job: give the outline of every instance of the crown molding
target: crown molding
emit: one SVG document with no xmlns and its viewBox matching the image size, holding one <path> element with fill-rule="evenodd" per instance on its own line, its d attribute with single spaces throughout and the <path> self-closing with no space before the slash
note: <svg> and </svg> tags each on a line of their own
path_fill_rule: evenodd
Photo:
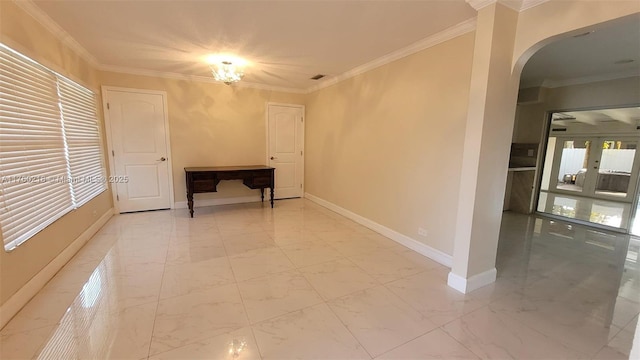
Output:
<svg viewBox="0 0 640 360">
<path fill-rule="evenodd" d="M 434 46 L 475 30 L 476 26 L 476 18 L 472 18 L 439 32 L 401 49 L 395 51 L 336 76 L 323 81 L 307 89 L 305 93 L 310 93 L 335 84 L 397 60 Z"/>
<path fill-rule="evenodd" d="M 519 11 L 521 12 L 529 9 L 542 4 L 551 0 L 523 0 L 522 4 Z"/>
<path fill-rule="evenodd" d="M 516 11 L 521 12 L 541 4 L 550 0 L 466 0 L 467 3 L 477 11 L 481 10 L 483 8 L 495 3 L 500 3 Z"/>
<path fill-rule="evenodd" d="M 217 84 L 222 85 L 212 77 L 195 75 L 187 75 L 183 74 L 142 69 L 105 65 L 100 65 L 97 69 L 104 72 L 109 72 L 134 75 L 161 78 L 192 81 L 199 82 Z M 258 89 L 263 90 L 302 94 L 306 93 L 304 90 L 295 88 L 281 87 L 243 81 L 232 84 L 233 87 L 241 87 Z"/>
<path fill-rule="evenodd" d="M 481 9 L 490 5 L 497 2 L 497 0 L 466 0 L 467 3 L 473 8 L 477 11 L 481 10 Z"/>
<path fill-rule="evenodd" d="M 40 8 L 30 0 L 12 0 L 15 4 L 23 10 L 54 35 L 58 39 L 91 65 L 97 68 L 100 64 L 96 58 L 81 45 L 68 33 L 50 17 Z"/>
<path fill-rule="evenodd" d="M 540 86 L 550 88 L 556 88 L 577 85 L 593 83 L 597 82 L 621 79 L 629 78 L 640 77 L 640 73 L 636 70 L 629 70 L 620 72 L 604 74 L 599 74 L 569 79 L 557 80 L 545 79 Z"/>
</svg>

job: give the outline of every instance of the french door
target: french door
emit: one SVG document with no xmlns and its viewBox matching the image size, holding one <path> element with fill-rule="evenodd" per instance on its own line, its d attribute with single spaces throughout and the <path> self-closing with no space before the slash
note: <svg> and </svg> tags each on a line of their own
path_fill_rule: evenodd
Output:
<svg viewBox="0 0 640 360">
<path fill-rule="evenodd" d="M 561 137 L 555 138 L 555 145 L 549 183 L 549 191 L 556 193 L 562 193 L 622 202 L 633 202 L 637 183 L 640 158 L 637 153 L 639 141 L 638 137 L 609 136 L 607 137 Z"/>
</svg>

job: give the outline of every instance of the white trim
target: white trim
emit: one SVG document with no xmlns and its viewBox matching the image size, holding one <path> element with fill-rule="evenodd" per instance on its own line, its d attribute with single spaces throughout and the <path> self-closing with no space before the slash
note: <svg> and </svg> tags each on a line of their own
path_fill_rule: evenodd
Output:
<svg viewBox="0 0 640 360">
<path fill-rule="evenodd" d="M 113 215 L 113 209 L 109 208 L 102 216 L 80 235 L 69 245 L 39 272 L 33 277 L 3 304 L 0 307 L 0 330 L 42 289 L 55 275 L 94 235 Z"/>
<path fill-rule="evenodd" d="M 467 3 L 477 11 L 481 10 L 481 9 L 497 2 L 514 10 L 520 12 L 524 11 L 531 8 L 539 5 L 550 0 L 466 0 Z"/>
<path fill-rule="evenodd" d="M 210 199 L 194 200 L 194 208 L 222 205 L 233 204 L 246 203 L 261 202 L 261 196 L 246 196 L 244 197 L 236 197 L 224 198 Z M 187 201 L 174 202 L 173 207 L 175 209 L 184 209 L 188 208 Z M 265 204 L 267 201 L 267 195 L 265 192 Z"/>
<path fill-rule="evenodd" d="M 497 0 L 466 0 L 467 3 L 473 8 L 477 11 L 481 10 L 481 9 L 497 2 Z"/>
<path fill-rule="evenodd" d="M 464 294 L 468 293 L 485 286 L 495 282 L 496 280 L 497 271 L 495 267 L 491 269 L 486 271 L 479 274 L 474 275 L 466 279 L 452 272 L 448 273 L 448 286 Z"/>
<path fill-rule="evenodd" d="M 542 4 L 549 1 L 550 0 L 523 0 L 522 4 L 519 10 L 521 12 L 529 9 Z"/>
<path fill-rule="evenodd" d="M 128 88 L 109 86 L 102 86 L 101 89 L 102 94 L 103 116 L 105 127 L 108 153 L 106 155 L 109 160 L 109 170 L 112 177 L 115 173 L 115 165 L 114 156 L 109 157 L 109 154 L 113 154 L 113 147 L 108 105 L 107 92 L 109 91 L 130 92 L 156 95 L 160 95 L 163 99 L 164 115 L 165 137 L 166 144 L 169 188 L 169 206 L 172 207 L 175 201 L 174 196 L 173 169 L 172 162 L 173 155 L 170 142 L 170 131 L 168 110 L 167 91 Z M 111 188 L 115 214 L 120 213 L 117 197 L 117 187 L 115 183 Z"/>
<path fill-rule="evenodd" d="M 214 77 L 197 75 L 188 75 L 176 73 L 124 67 L 107 65 L 99 65 L 98 70 L 106 72 L 110 72 L 127 74 L 160 78 L 164 78 L 199 82 L 210 83 L 228 87 L 252 88 L 271 91 L 302 94 L 307 93 L 301 89 L 267 85 L 243 81 L 236 82 L 231 85 L 227 85 L 215 80 Z"/>
<path fill-rule="evenodd" d="M 308 193 L 304 193 L 306 198 L 324 207 L 348 218 L 404 246 L 449 268 L 452 266 L 452 256 L 398 232 L 373 221 L 350 211 L 330 202 Z"/>
<path fill-rule="evenodd" d="M 395 51 L 336 76 L 328 79 L 307 89 L 305 92 L 310 93 L 335 84 L 392 62 L 460 36 L 475 30 L 476 26 L 476 18 L 472 18 L 467 20 L 428 37 L 401 49 Z"/>
<path fill-rule="evenodd" d="M 285 103 L 273 102 L 267 102 L 266 105 L 265 127 L 266 147 L 266 166 L 270 166 L 270 150 L 269 143 L 270 145 L 269 130 L 269 109 L 270 105 L 277 106 L 298 108 L 301 110 L 303 119 L 302 124 L 300 144 L 302 153 L 303 151 L 302 159 L 302 163 L 301 176 L 300 180 L 302 185 L 300 197 L 304 197 L 305 191 L 304 171 L 305 167 L 305 135 L 306 113 L 306 109 L 305 105 Z"/>
<path fill-rule="evenodd" d="M 32 17 L 41 25 L 50 32 L 65 45 L 67 46 L 75 52 L 82 58 L 94 67 L 98 67 L 99 63 L 95 57 L 81 45 L 68 33 L 47 14 L 30 0 L 13 0 L 14 3 Z"/>
</svg>

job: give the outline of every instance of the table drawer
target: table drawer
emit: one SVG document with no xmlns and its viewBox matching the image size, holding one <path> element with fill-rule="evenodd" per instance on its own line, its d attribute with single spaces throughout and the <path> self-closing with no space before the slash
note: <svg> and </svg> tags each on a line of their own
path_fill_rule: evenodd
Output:
<svg viewBox="0 0 640 360">
<path fill-rule="evenodd" d="M 255 177 L 252 182 L 254 185 L 255 186 L 269 186 L 271 183 L 271 178 L 269 177 Z"/>
<path fill-rule="evenodd" d="M 196 172 L 191 174 L 194 181 L 205 180 L 215 180 L 217 174 L 205 172 Z"/>
<path fill-rule="evenodd" d="M 216 184 L 215 180 L 211 179 L 212 180 L 194 180 L 193 183 L 193 191 L 194 193 L 205 192 L 216 192 Z"/>
</svg>

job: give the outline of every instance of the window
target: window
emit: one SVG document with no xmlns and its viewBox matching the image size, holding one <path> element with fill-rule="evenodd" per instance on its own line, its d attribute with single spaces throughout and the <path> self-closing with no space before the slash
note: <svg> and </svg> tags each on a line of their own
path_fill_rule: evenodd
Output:
<svg viewBox="0 0 640 360">
<path fill-rule="evenodd" d="M 70 211 L 82 205 L 106 189 L 105 174 L 99 127 L 97 119 L 95 95 L 91 91 L 1 44 L 0 45 L 0 224 L 5 250 L 13 249 Z"/>
</svg>

